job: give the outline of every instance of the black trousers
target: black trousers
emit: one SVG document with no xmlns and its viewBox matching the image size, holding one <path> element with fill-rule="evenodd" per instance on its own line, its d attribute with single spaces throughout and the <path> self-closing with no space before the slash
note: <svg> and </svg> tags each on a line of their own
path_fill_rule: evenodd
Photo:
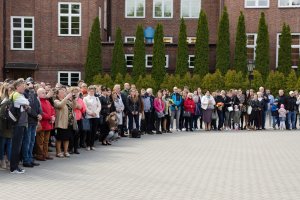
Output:
<svg viewBox="0 0 300 200">
<path fill-rule="evenodd" d="M 88 119 L 90 120 L 91 130 L 87 132 L 87 136 L 86 140 L 88 148 L 89 147 L 93 147 L 94 145 L 96 134 L 98 128 L 99 120 L 98 118 L 90 118 L 92 119 Z"/>
<path fill-rule="evenodd" d="M 136 125 L 136 129 L 139 130 L 139 115 L 133 115 L 130 113 L 129 115 L 128 113 L 129 125 L 129 129 L 128 127 L 129 131 L 132 131 L 133 127 L 133 120 L 134 120 Z"/>
<path fill-rule="evenodd" d="M 152 131 L 153 127 L 153 123 L 152 112 L 145 112 L 145 131 L 147 132 Z"/>
<path fill-rule="evenodd" d="M 156 133 L 160 131 L 161 121 L 162 123 L 162 118 L 158 118 L 156 115 L 155 127 L 156 129 Z"/>
<path fill-rule="evenodd" d="M 81 135 L 83 131 L 82 130 L 82 122 L 81 120 L 77 120 L 78 127 L 78 131 L 73 131 L 73 133 L 70 138 L 69 144 L 69 148 L 72 152 L 72 150 L 77 151 L 79 144 L 79 140 Z"/>
<path fill-rule="evenodd" d="M 13 171 L 17 169 L 20 161 L 20 156 L 22 144 L 23 138 L 27 131 L 27 128 L 24 126 L 15 126 L 13 129 L 12 146 L 11 157 L 10 166 L 10 170 Z"/>
<path fill-rule="evenodd" d="M 191 131 L 193 127 L 193 122 L 192 118 L 193 116 L 189 117 L 184 117 L 185 122 L 185 126 L 186 130 L 190 129 Z"/>
</svg>

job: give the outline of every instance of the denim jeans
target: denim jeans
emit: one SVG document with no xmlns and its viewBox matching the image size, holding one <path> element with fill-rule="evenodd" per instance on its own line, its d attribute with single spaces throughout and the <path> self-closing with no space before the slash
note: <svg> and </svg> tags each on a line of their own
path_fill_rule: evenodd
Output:
<svg viewBox="0 0 300 200">
<path fill-rule="evenodd" d="M 198 128 L 198 120 L 200 116 L 198 115 L 194 115 L 192 119 L 193 128 L 196 129 Z"/>
<path fill-rule="evenodd" d="M 273 128 L 275 128 L 277 124 L 278 128 L 280 124 L 279 121 L 279 117 L 277 116 L 272 116 L 272 124 Z"/>
<path fill-rule="evenodd" d="M 3 160 L 4 159 L 5 147 L 6 144 L 6 151 L 8 160 L 10 161 L 11 155 L 11 146 L 12 140 L 11 138 L 7 138 L 3 137 L 0 136 L 0 160 Z"/>
<path fill-rule="evenodd" d="M 23 140 L 22 149 L 23 163 L 32 163 L 33 161 L 33 150 L 35 142 L 36 130 L 36 125 L 34 124 L 29 124 L 27 129 L 27 133 L 24 135 Z"/>
<path fill-rule="evenodd" d="M 223 128 L 224 122 L 224 114 L 223 110 L 219 110 L 218 108 L 217 112 L 219 121 L 218 122 L 218 129 L 219 129 Z"/>
<path fill-rule="evenodd" d="M 261 121 L 262 129 L 266 128 L 265 127 L 265 125 L 266 119 L 267 111 L 264 111 L 263 109 L 262 114 L 262 123 Z"/>
<path fill-rule="evenodd" d="M 289 111 L 287 115 L 288 121 L 287 125 L 287 129 L 296 129 L 296 112 L 294 111 Z"/>
<path fill-rule="evenodd" d="M 181 110 L 172 110 L 171 113 L 171 124 L 170 122 L 171 128 L 173 128 L 174 120 L 175 116 L 176 118 L 176 129 L 177 129 L 181 128 L 179 126 L 179 122 L 180 118 Z"/>
</svg>

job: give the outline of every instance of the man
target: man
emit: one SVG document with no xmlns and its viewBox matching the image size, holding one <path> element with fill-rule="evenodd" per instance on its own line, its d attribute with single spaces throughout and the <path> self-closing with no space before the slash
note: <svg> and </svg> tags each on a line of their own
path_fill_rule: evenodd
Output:
<svg viewBox="0 0 300 200">
<path fill-rule="evenodd" d="M 28 111 L 28 121 L 27 134 L 24 135 L 23 140 L 22 152 L 23 160 L 23 165 L 24 167 L 28 167 L 39 166 L 39 164 L 34 162 L 33 157 L 33 148 L 35 143 L 36 129 L 38 123 L 42 118 L 42 112 L 40 103 L 37 97 L 37 95 L 34 89 L 34 80 L 30 77 L 26 79 L 26 84 L 27 86 L 24 93 L 25 98 L 27 98 L 30 104 L 29 105 L 31 109 L 29 110 Z"/>
<path fill-rule="evenodd" d="M 131 87 L 129 83 L 125 83 L 124 85 L 124 89 L 122 90 L 122 94 L 126 96 L 126 98 L 129 96 Z"/>
<path fill-rule="evenodd" d="M 154 114 L 153 116 L 154 108 L 154 98 L 152 94 L 152 89 L 150 88 L 148 88 L 142 98 L 144 107 L 145 121 L 146 126 L 145 128 L 145 132 L 148 134 L 155 134 L 152 131 L 154 127 Z"/>
<path fill-rule="evenodd" d="M 271 108 L 274 103 L 275 99 L 273 95 L 272 95 L 270 90 L 268 89 L 267 88 L 266 93 L 269 99 L 268 108 L 267 115 L 269 119 L 269 125 L 270 127 L 274 126 L 272 123 L 272 119 Z"/>
<path fill-rule="evenodd" d="M 293 91 L 290 91 L 289 93 L 289 97 L 287 99 L 287 105 L 286 110 L 288 111 L 287 116 L 287 127 L 285 127 L 289 130 L 294 129 L 296 129 L 296 119 L 297 103 L 296 105 L 297 100 L 295 96 Z"/>
<path fill-rule="evenodd" d="M 173 94 L 171 95 L 171 99 L 172 99 L 174 103 L 171 107 L 171 128 L 173 129 L 174 118 L 176 118 L 176 131 L 179 131 L 179 122 L 181 110 L 181 108 L 183 101 L 182 97 L 179 93 L 179 91 L 177 87 L 174 87 L 173 90 Z"/>
<path fill-rule="evenodd" d="M 19 169 L 20 154 L 23 138 L 27 133 L 28 119 L 27 111 L 30 109 L 29 102 L 25 97 L 23 94 L 25 90 L 25 83 L 24 79 L 19 79 L 14 82 L 15 91 L 12 95 L 12 99 L 14 107 L 20 109 L 20 114 L 16 124 L 13 128 L 12 149 L 11 155 L 10 172 L 11 173 L 21 174 L 25 172 L 25 170 L 20 168 Z"/>
<path fill-rule="evenodd" d="M 264 107 L 262 111 L 262 129 L 265 130 L 266 115 L 268 110 L 268 106 L 269 100 L 268 96 L 265 91 L 264 87 L 260 87 L 259 90 L 259 92 L 261 92 L 264 103 Z"/>
</svg>

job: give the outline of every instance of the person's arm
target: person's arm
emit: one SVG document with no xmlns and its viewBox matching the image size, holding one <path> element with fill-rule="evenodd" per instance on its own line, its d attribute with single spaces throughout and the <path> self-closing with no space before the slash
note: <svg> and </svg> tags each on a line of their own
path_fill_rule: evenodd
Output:
<svg viewBox="0 0 300 200">
<path fill-rule="evenodd" d="M 96 97 L 97 107 L 96 111 L 94 112 L 96 113 L 100 113 L 101 109 L 101 104 L 99 98 Z"/>
</svg>

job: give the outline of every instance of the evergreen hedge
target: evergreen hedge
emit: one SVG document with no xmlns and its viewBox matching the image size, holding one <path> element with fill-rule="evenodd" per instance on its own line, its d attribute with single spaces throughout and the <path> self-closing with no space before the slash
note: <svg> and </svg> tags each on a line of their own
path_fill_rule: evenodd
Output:
<svg viewBox="0 0 300 200">
<path fill-rule="evenodd" d="M 113 51 L 112 59 L 111 74 L 113 80 L 115 80 L 116 77 L 118 73 L 123 74 L 125 74 L 127 70 L 126 66 L 126 62 L 125 57 L 123 46 L 122 32 L 120 28 L 118 27 L 116 31 L 116 36 Z"/>
<path fill-rule="evenodd" d="M 278 71 L 282 72 L 283 74 L 287 76 L 289 73 L 291 69 L 292 63 L 291 53 L 292 53 L 291 45 L 292 43 L 292 38 L 289 25 L 286 25 L 284 22 L 284 25 L 283 25 L 280 39 L 279 44 L 280 45 L 278 59 Z"/>
<path fill-rule="evenodd" d="M 237 72 L 242 72 L 245 76 L 247 73 L 247 46 L 246 48 L 247 42 L 246 29 L 245 24 L 245 20 L 243 12 L 240 12 L 240 14 L 238 22 L 236 37 L 235 46 L 234 65 L 234 69 L 235 68 Z"/>
<path fill-rule="evenodd" d="M 145 76 L 146 71 L 145 62 L 145 54 L 146 56 L 145 50 L 144 33 L 142 24 L 137 26 L 136 37 L 134 47 L 134 52 L 133 67 L 132 76 L 134 81 L 137 81 L 140 75 L 143 76 Z"/>
<path fill-rule="evenodd" d="M 175 74 L 177 74 L 181 76 L 181 77 L 185 75 L 185 74 L 188 70 L 188 49 L 187 38 L 186 27 L 185 22 L 183 18 L 181 18 L 179 34 L 178 45 L 177 51 L 176 66 Z"/>
</svg>

